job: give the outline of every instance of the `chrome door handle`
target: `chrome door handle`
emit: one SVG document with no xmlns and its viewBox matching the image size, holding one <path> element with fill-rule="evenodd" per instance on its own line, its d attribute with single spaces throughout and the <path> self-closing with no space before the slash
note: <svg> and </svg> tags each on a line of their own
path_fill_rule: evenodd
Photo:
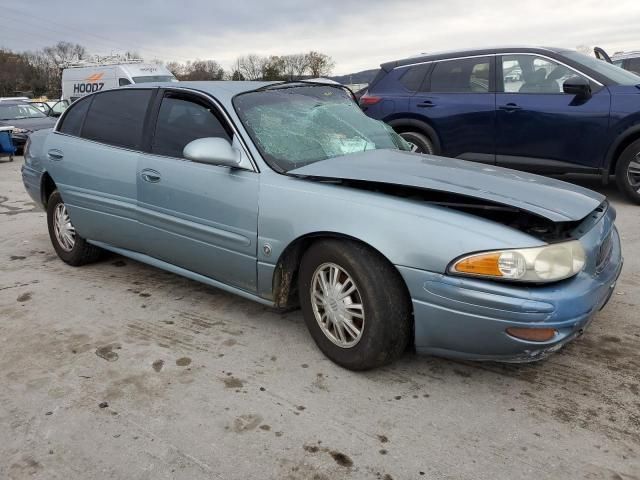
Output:
<svg viewBox="0 0 640 480">
<path fill-rule="evenodd" d="M 59 160 L 63 159 L 64 155 L 62 151 L 56 149 L 52 149 L 47 152 L 48 157 L 53 160 Z"/>
<path fill-rule="evenodd" d="M 158 172 L 154 170 L 150 169 L 144 169 L 146 170 L 142 170 L 140 175 L 143 180 L 150 183 L 156 183 L 160 182 L 161 178 L 161 174 Z"/>
</svg>

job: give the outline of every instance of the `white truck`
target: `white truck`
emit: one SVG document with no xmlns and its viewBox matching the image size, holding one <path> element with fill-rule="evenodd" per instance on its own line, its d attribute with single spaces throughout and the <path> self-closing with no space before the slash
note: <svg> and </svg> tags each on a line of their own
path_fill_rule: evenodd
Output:
<svg viewBox="0 0 640 480">
<path fill-rule="evenodd" d="M 108 58 L 94 61 L 81 61 L 76 63 L 63 65 L 62 80 L 62 98 L 72 102 L 81 97 L 90 93 L 136 83 L 178 81 L 172 73 L 162 65 L 145 63 L 140 60 L 132 59 Z"/>
</svg>

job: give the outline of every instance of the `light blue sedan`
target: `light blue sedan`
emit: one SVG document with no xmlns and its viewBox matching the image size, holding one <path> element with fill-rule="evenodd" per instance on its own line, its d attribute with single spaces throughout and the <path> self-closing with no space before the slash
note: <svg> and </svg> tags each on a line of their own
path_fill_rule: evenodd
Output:
<svg viewBox="0 0 640 480">
<path fill-rule="evenodd" d="M 622 266 L 621 245 L 614 223 L 615 212 L 602 195 L 564 182 L 492 166 L 412 153 L 411 146 L 381 122 L 366 118 L 343 87 L 316 83 L 184 82 L 109 90 L 84 97 L 67 108 L 53 131 L 33 133 L 26 149 L 23 179 L 27 191 L 46 211 L 53 248 L 64 262 L 76 266 L 97 260 L 105 249 L 274 307 L 300 306 L 313 340 L 331 360 L 349 369 L 360 370 L 383 365 L 399 357 L 410 345 L 422 353 L 477 360 L 524 361 L 538 360 L 581 334 L 610 297 Z"/>
</svg>

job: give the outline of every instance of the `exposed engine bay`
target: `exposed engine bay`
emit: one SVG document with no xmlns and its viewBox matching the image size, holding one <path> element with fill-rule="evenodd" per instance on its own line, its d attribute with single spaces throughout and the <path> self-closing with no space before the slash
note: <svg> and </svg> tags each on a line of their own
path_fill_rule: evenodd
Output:
<svg viewBox="0 0 640 480">
<path fill-rule="evenodd" d="M 346 187 L 370 191 L 423 202 L 485 218 L 521 231 L 541 240 L 550 243 L 572 239 L 577 229 L 585 219 L 576 221 L 556 222 L 519 208 L 482 199 L 455 193 L 385 183 L 347 179 L 325 179 L 317 177 L 303 177 L 307 179 L 342 185 Z M 604 203 L 596 210 L 601 212 L 607 209 Z"/>
</svg>

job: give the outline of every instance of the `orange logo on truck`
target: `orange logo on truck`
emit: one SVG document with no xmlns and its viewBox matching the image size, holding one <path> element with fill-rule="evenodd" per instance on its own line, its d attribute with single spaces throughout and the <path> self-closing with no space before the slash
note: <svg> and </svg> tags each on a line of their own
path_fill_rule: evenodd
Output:
<svg viewBox="0 0 640 480">
<path fill-rule="evenodd" d="M 86 78 L 85 81 L 93 83 L 98 81 L 101 80 L 104 75 L 104 73 L 96 73 Z"/>
</svg>

